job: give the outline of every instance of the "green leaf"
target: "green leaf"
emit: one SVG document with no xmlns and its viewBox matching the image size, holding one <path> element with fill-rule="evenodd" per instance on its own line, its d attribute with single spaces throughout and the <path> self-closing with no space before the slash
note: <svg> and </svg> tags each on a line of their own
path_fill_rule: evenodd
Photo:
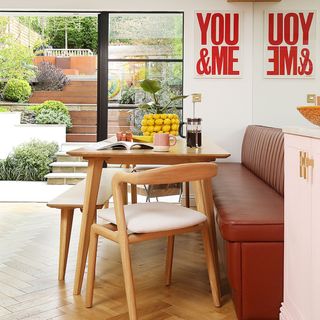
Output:
<svg viewBox="0 0 320 320">
<path fill-rule="evenodd" d="M 140 83 L 141 88 L 146 92 L 153 94 L 157 93 L 160 89 L 161 91 L 161 85 L 159 81 L 158 80 L 154 80 L 146 79 Z"/>
<path fill-rule="evenodd" d="M 182 100 L 188 97 L 188 95 L 183 95 L 179 96 L 175 96 L 169 99 L 172 101 Z"/>
</svg>

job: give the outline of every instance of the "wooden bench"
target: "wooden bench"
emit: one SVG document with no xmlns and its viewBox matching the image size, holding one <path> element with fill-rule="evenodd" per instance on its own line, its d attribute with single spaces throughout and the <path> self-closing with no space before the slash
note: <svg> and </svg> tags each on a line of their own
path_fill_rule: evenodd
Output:
<svg viewBox="0 0 320 320">
<path fill-rule="evenodd" d="M 58 279 L 64 281 L 66 269 L 72 226 L 74 210 L 78 208 L 82 211 L 83 207 L 85 190 L 86 184 L 86 180 L 83 180 L 58 196 L 49 202 L 47 206 L 54 208 L 61 209 L 60 234 L 59 264 Z M 109 205 L 109 200 L 112 196 L 112 177 L 119 171 L 130 171 L 129 169 L 121 168 L 108 168 L 103 170 L 101 178 L 98 196 L 96 205 L 96 209 L 100 209 Z"/>
</svg>

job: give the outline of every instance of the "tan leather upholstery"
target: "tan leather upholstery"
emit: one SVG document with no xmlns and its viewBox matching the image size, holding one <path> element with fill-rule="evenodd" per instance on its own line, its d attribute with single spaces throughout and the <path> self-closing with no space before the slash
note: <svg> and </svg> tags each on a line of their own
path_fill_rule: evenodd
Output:
<svg viewBox="0 0 320 320">
<path fill-rule="evenodd" d="M 283 169 L 283 135 L 280 129 L 260 126 L 248 126 L 243 140 L 242 151 L 242 163 L 218 163 L 218 174 L 213 181 L 214 200 L 217 210 L 217 220 L 221 234 L 225 241 L 227 273 L 237 314 L 239 320 L 260 320 L 264 319 L 273 320 L 279 319 L 279 310 L 283 297 L 283 256 L 284 212 L 283 189 L 284 180 Z"/>
</svg>

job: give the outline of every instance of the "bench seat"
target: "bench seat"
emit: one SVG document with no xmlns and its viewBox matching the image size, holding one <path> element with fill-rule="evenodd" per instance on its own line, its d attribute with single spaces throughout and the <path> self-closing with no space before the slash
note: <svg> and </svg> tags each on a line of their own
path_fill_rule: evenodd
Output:
<svg viewBox="0 0 320 320">
<path fill-rule="evenodd" d="M 278 320 L 280 307 L 283 300 L 283 258 L 284 236 L 284 210 L 283 187 L 284 183 L 283 164 L 284 153 L 283 146 L 283 134 L 281 129 L 252 125 L 247 127 L 243 141 L 241 163 L 218 163 L 218 174 L 212 182 L 217 224 L 219 228 L 220 234 L 224 241 L 225 263 L 227 274 L 238 319 L 243 320 Z"/>
<path fill-rule="evenodd" d="M 74 210 L 78 208 L 82 210 L 83 208 L 86 183 L 86 179 L 83 180 L 47 203 L 48 207 L 60 209 L 61 210 L 60 233 L 59 265 L 58 276 L 58 280 L 64 280 L 66 269 L 69 249 L 70 239 L 72 228 Z M 96 205 L 96 209 L 100 209 L 104 207 L 108 207 L 108 202 L 112 195 L 112 179 L 115 174 L 120 171 L 126 171 L 130 172 L 130 169 L 120 168 L 107 168 L 102 170 L 100 183 Z"/>
<path fill-rule="evenodd" d="M 223 238 L 228 241 L 284 241 L 284 201 L 283 197 L 240 163 L 219 163 L 219 173 L 213 181 L 214 198 L 216 207 L 220 213 L 216 218 Z"/>
</svg>

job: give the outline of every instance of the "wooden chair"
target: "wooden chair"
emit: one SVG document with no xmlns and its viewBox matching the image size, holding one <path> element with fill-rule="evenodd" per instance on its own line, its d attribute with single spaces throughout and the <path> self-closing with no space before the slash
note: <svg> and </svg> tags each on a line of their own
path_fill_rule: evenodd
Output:
<svg viewBox="0 0 320 320">
<path fill-rule="evenodd" d="M 109 222 L 105 225 L 93 224 L 91 229 L 89 249 L 89 256 L 86 301 L 87 308 L 92 306 L 98 238 L 100 235 L 115 242 L 119 243 L 121 255 L 127 300 L 130 320 L 137 320 L 136 302 L 130 255 L 129 244 L 164 237 L 168 237 L 166 267 L 166 284 L 170 285 L 171 281 L 174 241 L 174 235 L 198 231 L 202 233 L 205 252 L 213 301 L 216 307 L 221 306 L 218 265 L 212 215 L 213 209 L 211 182 L 211 178 L 216 175 L 216 165 L 212 163 L 194 163 L 177 165 L 154 169 L 139 173 L 117 173 L 114 177 L 112 182 L 115 208 L 98 210 L 98 215 Z M 174 204 L 157 202 L 125 205 L 125 196 L 124 191 L 128 183 L 132 185 L 143 184 L 157 184 L 186 182 L 193 181 L 195 189 L 197 206 L 197 211 Z"/>
<path fill-rule="evenodd" d="M 74 210 L 78 208 L 82 211 L 83 207 L 86 182 L 86 178 L 84 180 L 75 185 L 52 200 L 47 205 L 48 207 L 61 209 L 60 232 L 59 266 L 58 275 L 58 280 L 65 280 L 65 275 L 67 262 L 69 249 L 70 239 L 72 228 Z M 128 171 L 128 169 L 118 168 L 106 168 L 108 169 L 103 169 L 96 206 L 96 209 L 108 207 L 108 202 L 112 195 L 112 183 L 111 185 L 112 178 L 118 171 Z"/>
</svg>

